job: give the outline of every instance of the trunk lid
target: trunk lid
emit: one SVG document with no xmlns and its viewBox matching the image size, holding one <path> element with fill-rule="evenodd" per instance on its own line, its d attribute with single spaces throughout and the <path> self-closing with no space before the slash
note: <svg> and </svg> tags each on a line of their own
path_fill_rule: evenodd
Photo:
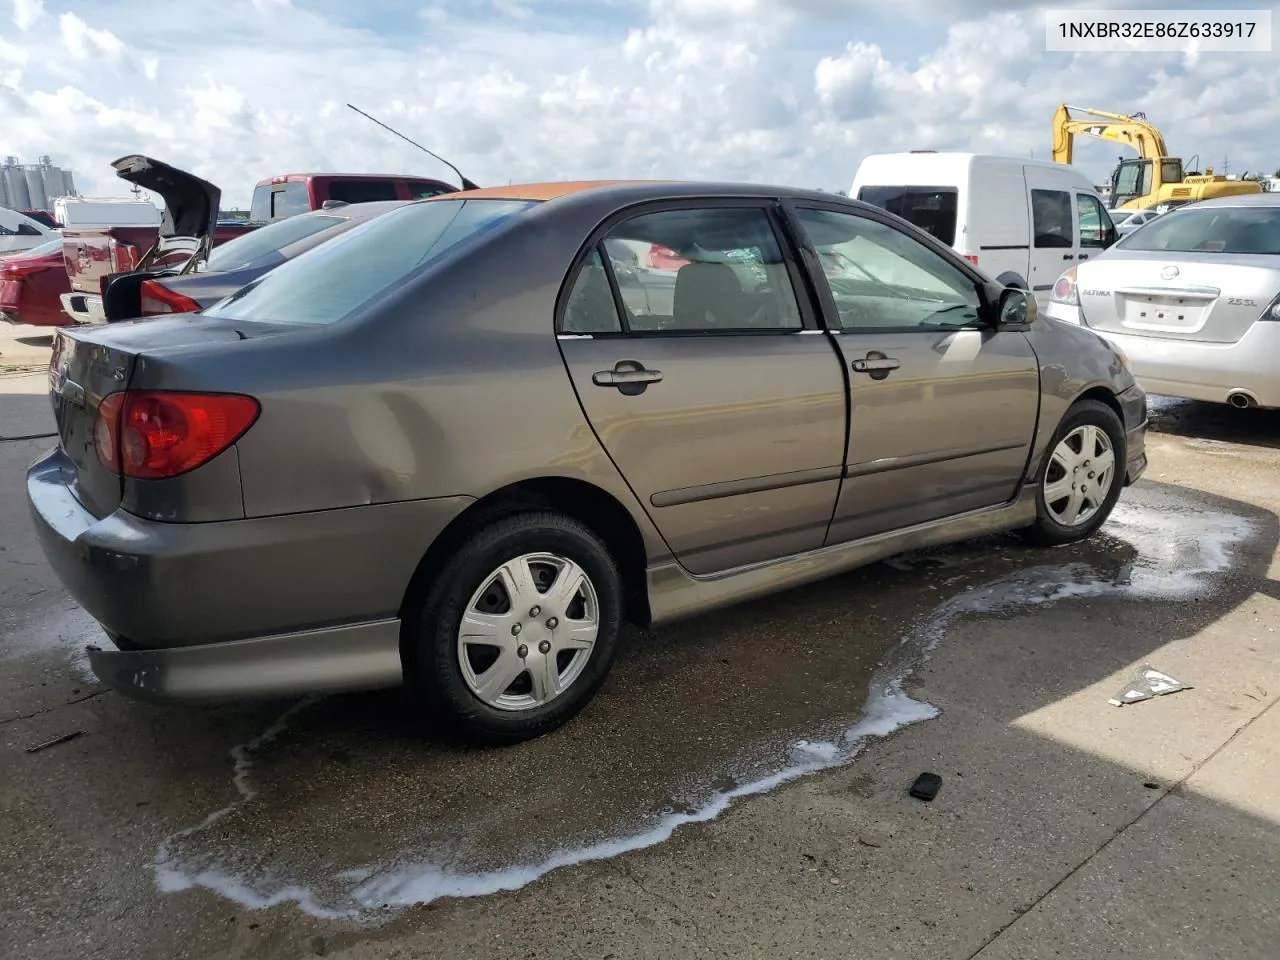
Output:
<svg viewBox="0 0 1280 960">
<path fill-rule="evenodd" d="M 1223 254 L 1212 256 L 1162 253 L 1128 252 L 1122 257 L 1106 257 L 1079 265 L 1076 279 L 1082 317 L 1089 328 L 1112 333 L 1214 343 L 1237 342 L 1261 316 L 1280 290 L 1280 260 L 1245 254 Z"/>
<path fill-rule="evenodd" d="M 212 236 L 216 227 L 220 202 L 220 188 L 187 172 L 143 155 L 128 155 L 111 163 L 119 177 L 132 184 L 160 195 L 165 203 L 159 230 L 160 240 L 178 237 L 201 239 Z"/>
<path fill-rule="evenodd" d="M 237 329 L 248 325 L 222 321 L 192 322 L 188 316 L 113 325 L 57 330 L 50 363 L 50 394 L 61 449 L 68 460 L 67 484 L 82 505 L 97 517 L 104 517 L 119 506 L 123 493 L 123 477 L 100 461 L 94 442 L 98 413 L 104 398 L 129 387 L 140 358 L 188 346 L 247 339 L 248 335 Z"/>
</svg>

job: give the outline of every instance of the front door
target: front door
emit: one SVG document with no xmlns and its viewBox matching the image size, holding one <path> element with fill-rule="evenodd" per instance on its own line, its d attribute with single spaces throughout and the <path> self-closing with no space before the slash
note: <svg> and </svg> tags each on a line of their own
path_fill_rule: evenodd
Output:
<svg viewBox="0 0 1280 960">
<path fill-rule="evenodd" d="M 839 360 L 828 338 L 819 331 L 812 304 L 797 298 L 799 268 L 783 254 L 772 208 L 764 202 L 711 205 L 704 200 L 697 206 L 679 205 L 634 217 L 613 226 L 579 266 L 558 327 L 559 344 L 581 404 L 594 432 L 681 564 L 693 574 L 706 574 L 821 547 L 840 484 L 846 429 L 846 387 Z M 651 271 L 649 247 L 663 248 L 660 269 Z"/>
<path fill-rule="evenodd" d="M 796 225 L 826 277 L 825 302 L 841 355 L 850 373 L 851 423 L 844 478 L 827 542 L 847 541 L 1007 502 L 1016 494 L 1029 454 L 1038 415 L 1039 372 L 1036 358 L 1024 334 L 983 328 L 978 317 L 979 300 L 976 282 L 958 266 L 888 221 L 831 209 L 795 207 Z"/>
<path fill-rule="evenodd" d="M 1068 187 L 1046 186 L 1028 188 L 1031 223 L 1030 272 L 1028 280 L 1042 313 L 1048 305 L 1051 290 L 1059 277 L 1066 270 L 1076 264 L 1079 251 L 1078 230 L 1075 212 L 1076 205 L 1073 193 Z"/>
</svg>

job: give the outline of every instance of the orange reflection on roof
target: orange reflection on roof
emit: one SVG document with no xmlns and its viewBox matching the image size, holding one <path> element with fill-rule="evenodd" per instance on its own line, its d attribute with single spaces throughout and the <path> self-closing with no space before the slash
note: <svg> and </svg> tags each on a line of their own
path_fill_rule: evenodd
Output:
<svg viewBox="0 0 1280 960">
<path fill-rule="evenodd" d="M 591 189 L 615 185 L 658 181 L 622 180 L 587 180 L 582 181 L 544 182 L 491 187 L 439 195 L 429 198 L 427 202 L 455 199 L 485 198 L 538 201 L 548 201 L 571 194 Z"/>
</svg>

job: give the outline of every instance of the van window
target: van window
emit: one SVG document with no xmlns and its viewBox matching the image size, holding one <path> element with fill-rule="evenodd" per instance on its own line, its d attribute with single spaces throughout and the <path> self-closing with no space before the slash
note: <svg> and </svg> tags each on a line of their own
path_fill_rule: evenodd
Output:
<svg viewBox="0 0 1280 960">
<path fill-rule="evenodd" d="M 1034 246 L 1038 248 L 1073 248 L 1073 224 L 1071 195 L 1064 191 L 1031 189 Z"/>
<path fill-rule="evenodd" d="M 1113 225 L 1095 196 L 1087 194 L 1077 194 L 1077 210 L 1079 226 L 1080 242 L 1081 247 L 1106 247 L 1107 228 Z"/>
<path fill-rule="evenodd" d="M 329 199 L 354 204 L 367 202 L 388 201 L 398 199 L 394 182 L 371 180 L 332 180 L 329 185 Z"/>
<path fill-rule="evenodd" d="M 955 188 L 936 186 L 877 186 L 860 187 L 857 199 L 874 205 L 903 218 L 934 236 L 949 247 L 954 245 L 956 231 L 958 192 Z"/>
</svg>

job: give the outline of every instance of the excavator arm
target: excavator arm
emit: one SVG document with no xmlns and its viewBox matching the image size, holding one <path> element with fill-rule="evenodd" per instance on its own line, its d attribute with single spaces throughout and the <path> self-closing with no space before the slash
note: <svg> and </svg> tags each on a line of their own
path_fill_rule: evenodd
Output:
<svg viewBox="0 0 1280 960">
<path fill-rule="evenodd" d="M 1142 159 L 1158 160 L 1167 156 L 1166 146 L 1159 130 L 1142 118 L 1087 108 L 1071 107 L 1064 104 L 1058 107 L 1053 119 L 1053 146 L 1052 157 L 1055 162 L 1068 164 L 1072 162 L 1074 139 L 1077 135 L 1112 141 L 1132 147 Z M 1072 118 L 1073 109 L 1086 117 L 1080 119 Z"/>
</svg>

